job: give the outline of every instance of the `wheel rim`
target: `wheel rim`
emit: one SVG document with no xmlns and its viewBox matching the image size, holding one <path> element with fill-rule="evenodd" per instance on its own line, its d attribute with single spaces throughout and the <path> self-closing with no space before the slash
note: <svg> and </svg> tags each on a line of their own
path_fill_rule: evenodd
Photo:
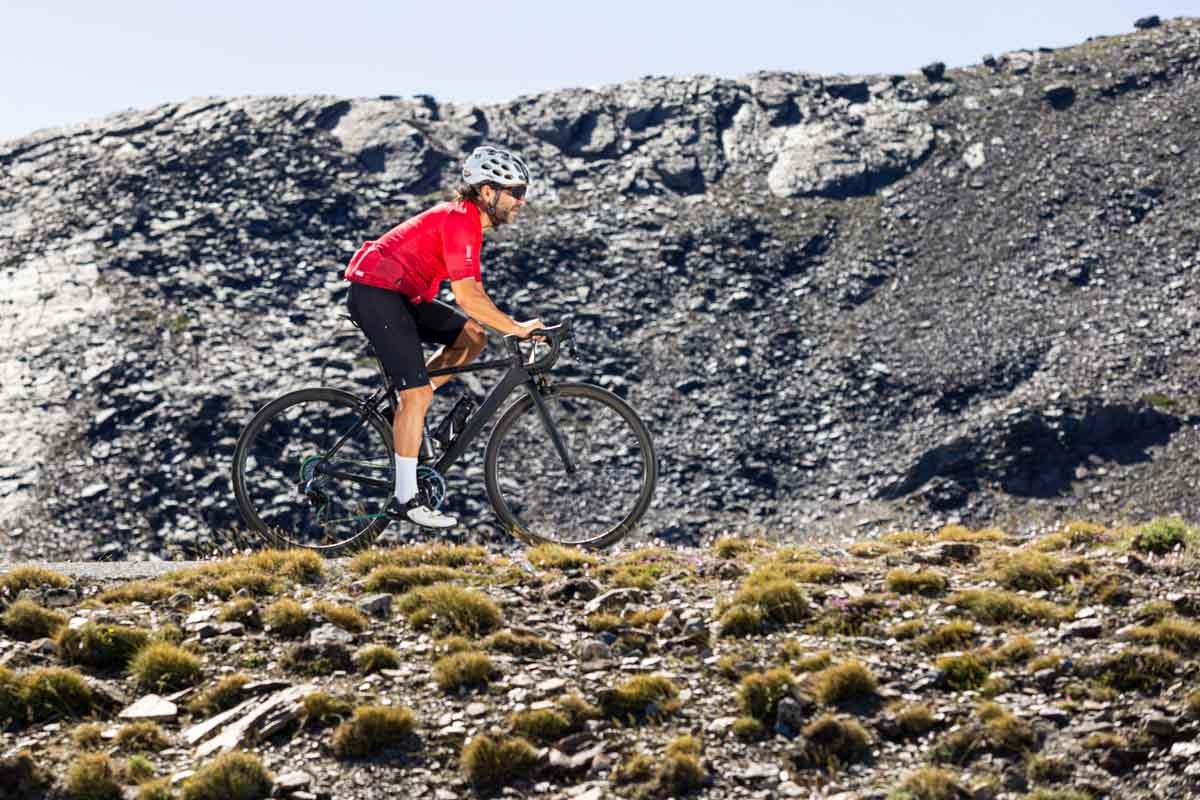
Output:
<svg viewBox="0 0 1200 800">
<path fill-rule="evenodd" d="M 329 398 L 308 397 L 286 405 L 249 433 L 240 465 L 240 479 L 251 519 L 246 520 L 255 528 L 289 544 L 313 548 L 329 548 L 342 545 L 381 525 L 382 514 L 391 491 L 364 485 L 364 481 L 375 481 L 388 488 L 393 482 L 394 462 L 386 437 L 370 423 L 363 424 L 335 450 L 330 450 L 361 418 L 356 408 Z"/>
<path fill-rule="evenodd" d="M 497 499 L 517 522 L 523 533 L 537 539 L 573 544 L 584 544 L 605 537 L 621 526 L 631 523 L 644 507 L 647 493 L 651 491 L 649 442 L 640 435 L 618 409 L 589 395 L 565 391 L 542 397 L 578 470 L 570 476 L 553 446 L 536 410 L 531 405 L 515 418 L 497 446 L 495 467 Z"/>
</svg>

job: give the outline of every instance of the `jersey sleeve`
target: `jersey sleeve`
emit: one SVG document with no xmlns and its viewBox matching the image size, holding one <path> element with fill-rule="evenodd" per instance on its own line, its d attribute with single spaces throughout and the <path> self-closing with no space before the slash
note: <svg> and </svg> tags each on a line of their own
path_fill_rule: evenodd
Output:
<svg viewBox="0 0 1200 800">
<path fill-rule="evenodd" d="M 472 219 L 470 213 L 452 213 L 446 221 L 443 230 L 443 257 L 449 281 L 472 279 L 481 282 L 479 255 L 482 237 L 478 219 Z"/>
</svg>

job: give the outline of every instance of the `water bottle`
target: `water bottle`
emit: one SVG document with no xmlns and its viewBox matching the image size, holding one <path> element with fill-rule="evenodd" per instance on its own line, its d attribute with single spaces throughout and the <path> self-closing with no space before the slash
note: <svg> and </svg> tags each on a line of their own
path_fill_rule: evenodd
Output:
<svg viewBox="0 0 1200 800">
<path fill-rule="evenodd" d="M 476 405 L 472 397 L 465 393 L 457 402 L 450 412 L 441 422 L 433 434 L 433 438 L 441 444 L 443 448 L 448 448 L 451 443 L 465 427 L 466 422 Z"/>
</svg>

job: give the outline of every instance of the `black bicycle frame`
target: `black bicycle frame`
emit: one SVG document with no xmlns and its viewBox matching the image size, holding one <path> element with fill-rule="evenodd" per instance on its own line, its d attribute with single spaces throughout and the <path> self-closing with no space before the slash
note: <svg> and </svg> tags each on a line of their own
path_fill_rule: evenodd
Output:
<svg viewBox="0 0 1200 800">
<path fill-rule="evenodd" d="M 500 409 L 509 395 L 519 387 L 524 386 L 568 473 L 573 474 L 576 468 L 563 440 L 548 411 L 534 373 L 528 369 L 516 341 L 508 340 L 511 357 L 453 367 L 447 367 L 429 371 L 429 377 L 487 371 L 507 368 L 508 371 L 497 385 L 493 387 L 477 410 L 469 419 L 466 426 L 434 464 L 434 469 L 442 475 L 457 461 Z M 375 392 L 363 404 L 367 412 L 345 432 L 327 452 L 325 458 L 332 456 L 365 423 L 369 413 L 379 414 L 381 405 L 395 397 L 396 386 L 388 381 L 387 386 Z M 333 466 L 317 467 L 321 474 L 350 480 L 364 486 L 387 489 L 391 488 L 387 482 L 373 478 L 345 473 Z"/>
</svg>

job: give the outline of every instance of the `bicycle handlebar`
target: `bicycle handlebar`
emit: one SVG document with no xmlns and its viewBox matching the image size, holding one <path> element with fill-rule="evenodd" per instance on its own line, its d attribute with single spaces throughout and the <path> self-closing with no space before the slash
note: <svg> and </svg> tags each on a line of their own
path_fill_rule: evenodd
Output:
<svg viewBox="0 0 1200 800">
<path fill-rule="evenodd" d="M 505 335 L 504 340 L 511 354 L 522 362 L 523 366 L 531 372 L 543 371 L 550 368 L 557 360 L 564 341 L 570 339 L 573 323 L 573 317 L 568 315 L 561 318 L 559 324 L 534 330 L 527 338 L 523 339 L 512 334 Z M 535 339 L 543 339 L 549 343 L 550 351 L 540 358 L 536 358 L 536 343 L 531 348 L 527 362 L 520 348 L 520 344 Z"/>
</svg>

